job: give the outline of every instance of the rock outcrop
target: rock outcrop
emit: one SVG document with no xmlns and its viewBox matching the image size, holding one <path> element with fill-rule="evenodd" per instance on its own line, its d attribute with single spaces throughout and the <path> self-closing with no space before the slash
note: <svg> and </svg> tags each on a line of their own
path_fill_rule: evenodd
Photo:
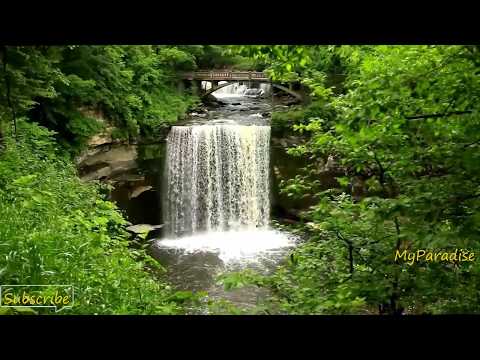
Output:
<svg viewBox="0 0 480 360">
<path fill-rule="evenodd" d="M 119 144 L 113 145 L 109 144 L 91 149 L 83 155 L 81 161 L 77 163 L 82 180 L 107 179 L 111 179 L 116 176 L 137 168 L 137 149 L 136 145 L 129 145 Z"/>
<path fill-rule="evenodd" d="M 164 225 L 162 224 L 158 225 L 142 224 L 138 224 L 130 226 L 125 229 L 135 236 L 143 236 L 147 239 L 151 239 L 160 236 L 161 232 L 161 228 L 162 229 Z"/>
<path fill-rule="evenodd" d="M 78 156 L 75 160 L 81 179 L 86 181 L 103 179 L 104 180 L 110 180 L 116 176 L 121 175 L 137 167 L 137 150 L 136 145 L 129 144 L 123 139 L 115 139 L 112 135 L 115 128 L 112 122 L 107 119 L 101 110 L 86 108 L 81 108 L 80 111 L 85 115 L 95 119 L 104 126 L 104 130 L 90 138 L 87 144 L 87 149 Z"/>
</svg>

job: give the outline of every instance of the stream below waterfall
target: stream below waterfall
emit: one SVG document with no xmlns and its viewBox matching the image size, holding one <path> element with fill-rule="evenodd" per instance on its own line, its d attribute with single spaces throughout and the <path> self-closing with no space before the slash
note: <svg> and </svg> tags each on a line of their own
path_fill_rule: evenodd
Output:
<svg viewBox="0 0 480 360">
<path fill-rule="evenodd" d="M 246 91 L 236 85 L 226 87 L 212 94 L 223 104 L 202 113 L 192 113 L 187 121 L 172 127 L 168 136 L 163 164 L 158 164 L 155 174 L 161 195 L 158 201 L 161 208 L 162 234 L 152 240 L 151 254 L 166 268 L 169 281 L 177 290 L 206 291 L 211 300 L 225 300 L 244 311 L 252 310 L 268 295 L 267 290 L 251 286 L 226 291 L 216 280 L 221 272 L 236 271 L 248 268 L 264 273 L 273 272 L 298 240 L 291 234 L 270 227 L 270 116 L 272 108 L 270 97 L 257 98 L 242 95 Z M 156 212 L 150 203 L 146 208 L 137 208 L 136 212 Z M 208 313 L 207 307 L 200 313 Z"/>
</svg>

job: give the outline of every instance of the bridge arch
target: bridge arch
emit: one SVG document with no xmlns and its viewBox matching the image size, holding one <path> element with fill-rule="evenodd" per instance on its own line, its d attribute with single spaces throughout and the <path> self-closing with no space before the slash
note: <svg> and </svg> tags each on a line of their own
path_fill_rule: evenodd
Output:
<svg viewBox="0 0 480 360">
<path fill-rule="evenodd" d="M 205 97 L 222 88 L 233 84 L 237 81 L 230 81 L 225 83 L 217 85 L 216 87 L 213 87 L 206 91 L 205 92 L 202 96 Z"/>
</svg>

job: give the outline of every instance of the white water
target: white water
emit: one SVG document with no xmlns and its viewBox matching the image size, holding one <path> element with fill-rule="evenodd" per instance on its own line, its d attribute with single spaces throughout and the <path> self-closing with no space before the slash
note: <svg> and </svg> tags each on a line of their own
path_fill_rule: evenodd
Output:
<svg viewBox="0 0 480 360">
<path fill-rule="evenodd" d="M 222 98 L 236 97 L 243 96 L 248 89 L 249 89 L 247 85 L 241 84 L 236 82 L 224 87 L 219 89 L 213 93 L 214 96 L 221 99 Z M 268 96 L 271 91 L 271 85 L 267 83 L 259 83 L 259 87 L 263 92 L 264 95 Z M 212 84 L 208 81 L 202 81 L 202 88 L 206 90 L 211 89 Z M 227 82 L 225 81 L 219 81 L 219 86 Z"/>
<path fill-rule="evenodd" d="M 218 231 L 263 228 L 268 225 L 270 216 L 269 183 L 269 158 L 270 126 L 249 126 L 220 124 L 220 125 L 173 126 L 167 140 L 167 155 L 166 186 L 164 204 L 166 210 L 165 223 L 167 236 L 178 237 L 205 231 L 211 232 Z"/>
<path fill-rule="evenodd" d="M 229 264 L 241 262 L 245 264 L 258 262 L 262 257 L 271 257 L 278 253 L 280 255 L 284 253 L 286 247 L 294 246 L 294 239 L 291 235 L 270 229 L 263 229 L 261 230 L 227 231 L 223 232 L 211 232 L 185 237 L 178 239 L 165 239 L 156 244 L 158 248 L 178 249 L 182 250 L 184 254 L 193 254 L 201 252 L 207 252 L 216 253 L 218 257 L 222 260 L 224 264 Z"/>
<path fill-rule="evenodd" d="M 214 92 L 213 95 L 218 98 L 227 97 L 238 97 L 239 95 L 243 95 L 248 88 L 246 85 L 242 85 L 238 83 L 234 83 L 232 84 L 224 87 Z M 221 81 L 219 84 L 220 85 L 226 82 Z"/>
<path fill-rule="evenodd" d="M 265 95 L 270 95 L 272 90 L 271 87 L 271 85 L 267 83 L 260 83 L 260 89 L 262 89 L 263 90 Z"/>
</svg>

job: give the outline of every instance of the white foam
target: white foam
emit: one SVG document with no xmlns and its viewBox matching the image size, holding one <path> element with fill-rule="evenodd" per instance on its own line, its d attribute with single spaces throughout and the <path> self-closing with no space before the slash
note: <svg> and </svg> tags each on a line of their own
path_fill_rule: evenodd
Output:
<svg viewBox="0 0 480 360">
<path fill-rule="evenodd" d="M 232 262 L 242 262 L 254 260 L 276 252 L 295 246 L 295 239 L 291 234 L 269 229 L 259 230 L 255 229 L 253 230 L 214 232 L 204 233 L 181 238 L 157 240 L 155 245 L 159 248 L 177 249 L 182 250 L 186 253 L 207 252 L 217 253 L 220 259 L 226 264 Z"/>
</svg>

